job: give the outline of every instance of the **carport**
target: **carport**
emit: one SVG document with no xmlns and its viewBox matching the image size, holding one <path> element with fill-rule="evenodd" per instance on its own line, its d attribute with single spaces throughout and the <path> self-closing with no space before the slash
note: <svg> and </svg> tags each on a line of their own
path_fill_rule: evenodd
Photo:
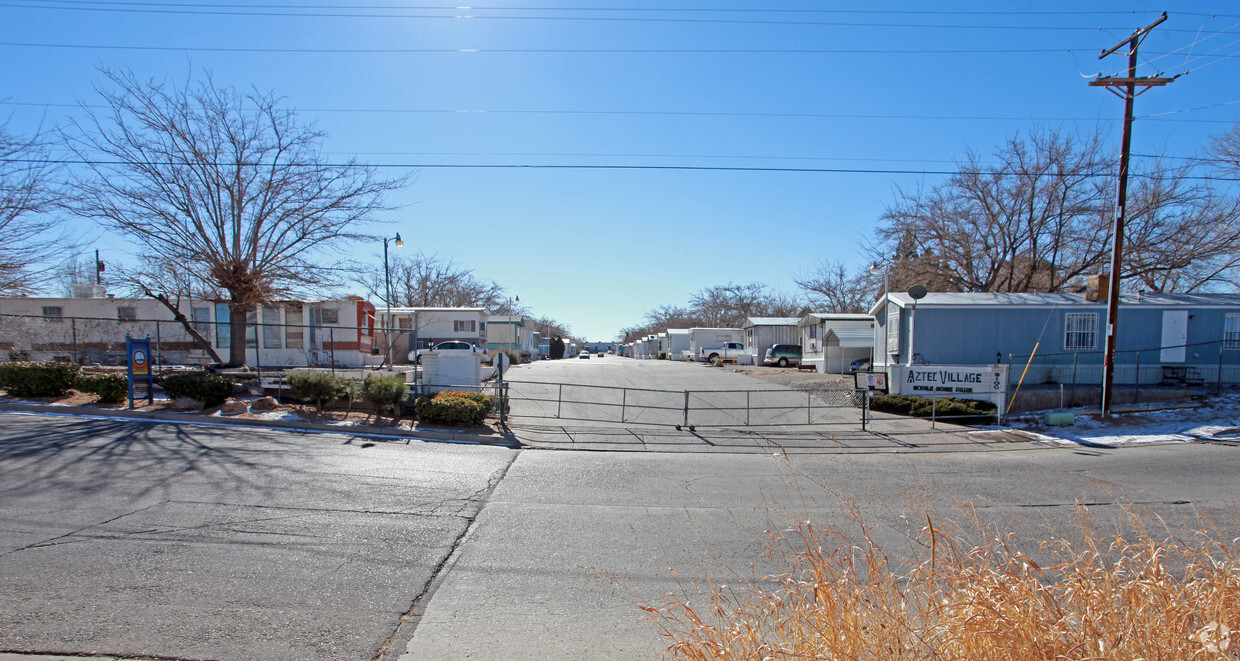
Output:
<svg viewBox="0 0 1240 661">
<path fill-rule="evenodd" d="M 861 359 L 872 360 L 874 337 L 872 329 L 850 328 L 828 328 L 823 340 L 826 367 L 825 372 L 830 373 L 848 373 L 851 362 Z"/>
</svg>

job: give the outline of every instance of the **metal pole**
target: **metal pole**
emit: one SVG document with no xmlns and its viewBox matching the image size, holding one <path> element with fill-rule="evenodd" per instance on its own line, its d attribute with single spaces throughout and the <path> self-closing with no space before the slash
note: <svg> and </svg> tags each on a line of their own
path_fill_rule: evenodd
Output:
<svg viewBox="0 0 1240 661">
<path fill-rule="evenodd" d="M 1220 391 L 1221 387 L 1223 363 L 1223 352 L 1224 350 L 1222 341 L 1220 342 L 1219 349 L 1218 367 L 1216 377 L 1216 393 Z"/>
<path fill-rule="evenodd" d="M 384 323 L 385 351 L 385 364 L 391 365 L 391 339 L 390 332 L 386 329 L 391 323 L 391 297 L 390 272 L 388 254 L 388 245 L 389 239 L 385 237 L 383 241 L 384 252 L 385 290 L 386 317 Z"/>
<path fill-rule="evenodd" d="M 562 411 L 563 387 L 563 384 L 559 384 L 558 388 L 557 401 L 557 413 L 556 417 L 560 419 Z M 493 356 L 493 360 L 495 359 Z"/>
<path fill-rule="evenodd" d="M 162 367 L 160 367 L 163 361 L 162 356 L 161 325 L 160 321 L 156 319 L 156 357 L 155 366 L 159 368 L 162 375 Z"/>
<path fill-rule="evenodd" d="M 689 400 L 690 396 L 689 391 L 685 390 L 684 395 L 683 425 L 686 429 L 689 425 L 688 420 L 689 404 Z"/>
<path fill-rule="evenodd" d="M 1140 368 L 1141 364 L 1141 352 L 1139 349 L 1136 353 L 1136 371 L 1134 389 L 1134 403 L 1139 403 L 1139 397 L 1141 386 L 1140 376 L 1141 372 Z"/>
<path fill-rule="evenodd" d="M 76 318 L 71 318 L 71 330 L 72 346 L 73 362 L 80 364 L 78 353 L 77 345 L 76 322 Z"/>
<path fill-rule="evenodd" d="M 937 397 L 932 397 L 932 429 L 934 429 L 936 424 L 937 402 Z"/>
<path fill-rule="evenodd" d="M 330 369 L 332 374 L 335 374 L 336 359 L 335 356 L 335 348 L 336 344 L 334 340 L 334 327 L 328 327 L 329 335 L 329 342 L 331 343 L 330 352 Z"/>
<path fill-rule="evenodd" d="M 866 431 L 867 417 L 869 406 L 870 393 L 868 389 L 862 391 L 861 423 L 862 431 Z"/>
<path fill-rule="evenodd" d="M 746 391 L 746 426 L 750 425 L 750 418 L 751 396 L 751 391 Z"/>
<path fill-rule="evenodd" d="M 625 416 L 627 401 L 627 388 L 622 388 L 622 400 L 621 423 L 625 422 Z"/>
</svg>

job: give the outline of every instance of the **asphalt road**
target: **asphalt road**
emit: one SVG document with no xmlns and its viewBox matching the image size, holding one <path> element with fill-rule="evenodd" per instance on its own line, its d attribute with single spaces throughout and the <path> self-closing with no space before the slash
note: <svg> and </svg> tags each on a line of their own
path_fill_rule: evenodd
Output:
<svg viewBox="0 0 1240 661">
<path fill-rule="evenodd" d="M 343 435 L 312 435 L 282 431 L 0 414 L 0 650 L 162 656 L 191 659 L 371 659 L 385 644 L 464 532 L 515 454 L 508 449 L 381 442 Z"/>
<path fill-rule="evenodd" d="M 1178 533 L 1196 529 L 1199 512 L 1213 516 L 1224 539 L 1240 536 L 1240 523 L 1229 509 L 1239 496 L 1240 448 L 1184 444 L 1116 449 L 1060 448 L 931 454 L 857 455 L 598 453 L 379 442 L 357 437 L 0 414 L 0 651 L 156 655 L 184 659 L 374 659 L 391 640 L 385 659 L 659 659 L 666 643 L 637 606 L 692 587 L 707 574 L 733 584 L 772 569 L 762 557 L 767 534 L 808 518 L 826 524 L 863 520 L 894 553 L 915 538 L 928 509 L 942 527 L 967 503 L 999 532 L 1022 532 L 1034 540 L 1073 534 L 1082 503 L 1106 526 L 1122 521 L 1127 508 Z"/>
</svg>

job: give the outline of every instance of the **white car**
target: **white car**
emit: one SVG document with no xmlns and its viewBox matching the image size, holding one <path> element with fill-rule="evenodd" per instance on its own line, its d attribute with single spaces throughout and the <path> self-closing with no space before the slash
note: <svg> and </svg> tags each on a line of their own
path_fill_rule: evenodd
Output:
<svg viewBox="0 0 1240 661">
<path fill-rule="evenodd" d="M 579 354 L 578 358 L 581 359 L 590 359 L 591 357 L 589 351 L 582 350 Z"/>
<path fill-rule="evenodd" d="M 488 354 L 487 349 L 478 347 L 470 343 L 462 341 L 445 341 L 437 344 L 433 347 L 429 349 L 422 349 L 410 352 L 408 357 L 411 362 L 416 363 L 420 363 L 421 356 L 430 353 L 445 355 L 477 354 L 485 358 Z"/>
</svg>

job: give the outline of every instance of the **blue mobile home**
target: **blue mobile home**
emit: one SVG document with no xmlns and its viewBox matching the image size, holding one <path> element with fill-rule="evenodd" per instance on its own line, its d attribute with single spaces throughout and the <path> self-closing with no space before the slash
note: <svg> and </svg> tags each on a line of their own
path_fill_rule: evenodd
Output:
<svg viewBox="0 0 1240 661">
<path fill-rule="evenodd" d="M 1008 377 L 1014 383 L 1029 364 L 1024 383 L 1096 384 L 1101 382 L 1108 309 L 1105 301 L 1087 300 L 1084 294 L 1048 293 L 930 293 L 916 302 L 907 293 L 890 293 L 870 309 L 876 320 L 874 339 L 875 370 L 900 364 L 971 365 L 1012 364 Z M 1136 293 L 1121 295 L 1118 317 L 1115 383 L 1120 384 L 1176 383 L 1181 384 L 1240 383 L 1240 294 L 1186 294 Z"/>
</svg>

